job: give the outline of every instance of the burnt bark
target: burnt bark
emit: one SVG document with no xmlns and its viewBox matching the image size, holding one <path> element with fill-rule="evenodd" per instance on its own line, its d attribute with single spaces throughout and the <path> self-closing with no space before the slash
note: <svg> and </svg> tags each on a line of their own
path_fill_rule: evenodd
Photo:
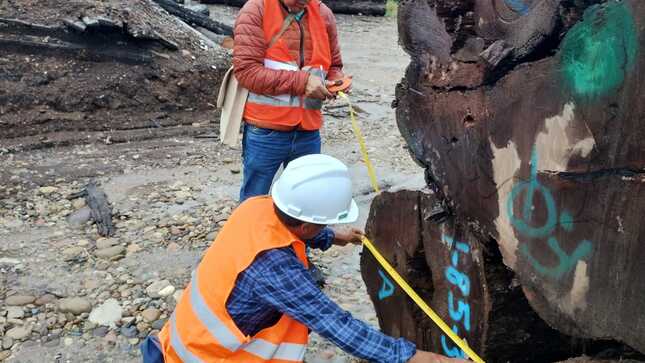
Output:
<svg viewBox="0 0 645 363">
<path fill-rule="evenodd" d="M 212 122 L 217 119 L 217 111 L 213 103 L 225 72 L 230 66 L 230 54 L 196 30 L 150 1 L 121 4 L 110 2 L 88 1 L 85 8 L 71 8 L 62 14 L 57 10 L 69 6 L 61 0 L 54 0 L 39 8 L 24 2 L 3 3 L 3 16 L 0 20 L 0 143 L 9 152 L 91 142 L 112 143 L 182 135 L 195 135 L 213 128 Z"/>
<path fill-rule="evenodd" d="M 496 284 L 493 271 L 506 269 L 517 289 L 496 296 L 485 290 L 471 305 L 471 315 L 489 323 L 474 336 L 466 335 L 470 343 L 493 361 L 507 359 L 489 349 L 506 340 L 509 350 L 523 345 L 497 323 L 490 306 L 528 302 L 528 307 L 517 313 L 523 319 L 535 310 L 535 326 L 542 320 L 560 333 L 583 339 L 617 341 L 645 353 L 645 280 L 639 277 L 645 273 L 642 214 L 645 203 L 645 95 L 645 57 L 641 56 L 645 37 L 645 5 L 642 1 L 478 0 L 413 0 L 400 3 L 399 28 L 402 45 L 412 58 L 403 80 L 397 87 L 397 122 L 414 158 L 425 170 L 429 186 L 453 220 L 451 227 L 441 226 L 476 251 L 499 251 L 499 258 L 488 260 L 484 252 L 469 280 L 482 282 L 488 290 Z M 432 244 L 443 237 L 426 224 L 414 243 L 440 255 L 427 259 L 433 283 L 437 279 L 436 272 L 452 266 L 443 250 Z M 374 219 L 415 225 L 414 217 L 396 219 L 393 211 L 405 207 L 406 195 L 391 200 L 381 213 L 391 216 Z M 525 331 L 521 321 L 512 321 L 513 309 L 496 311 L 510 319 L 507 325 L 536 338 L 545 333 Z M 396 240 L 397 234 L 387 230 L 372 230 L 375 240 Z M 421 346 L 441 349 L 440 343 L 431 331 L 410 336 L 431 335 Z M 435 284 L 432 299 L 438 290 L 445 300 L 448 286 Z M 372 277 L 365 278 L 372 294 L 379 285 Z M 398 331 L 386 323 L 385 311 L 379 314 L 387 331 Z M 396 250 L 395 246 L 382 241 L 384 249 Z M 440 301 L 437 309 L 450 319 Z"/>
<path fill-rule="evenodd" d="M 116 230 L 112 221 L 112 208 L 105 193 L 97 186 L 96 182 L 92 181 L 81 191 L 70 196 L 69 199 L 84 197 L 87 205 L 91 211 L 91 218 L 95 223 L 97 227 L 97 231 L 100 236 L 107 237 L 114 235 Z"/>
<path fill-rule="evenodd" d="M 189 24 L 194 24 L 209 30 L 217 34 L 232 36 L 233 34 L 233 30 L 231 26 L 214 20 L 203 14 L 192 10 L 178 4 L 173 0 L 152 0 L 171 14 L 178 17 Z"/>
</svg>

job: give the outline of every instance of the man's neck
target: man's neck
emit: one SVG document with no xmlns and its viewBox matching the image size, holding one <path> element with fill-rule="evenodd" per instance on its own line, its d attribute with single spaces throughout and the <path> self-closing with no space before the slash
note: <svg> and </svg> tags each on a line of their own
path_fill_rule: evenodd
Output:
<svg viewBox="0 0 645 363">
<path fill-rule="evenodd" d="M 283 8 L 289 13 L 293 14 L 297 17 L 295 18 L 298 22 L 304 15 L 305 9 L 301 10 L 294 10 L 290 8 L 281 0 L 280 1 L 280 3 Z"/>
</svg>

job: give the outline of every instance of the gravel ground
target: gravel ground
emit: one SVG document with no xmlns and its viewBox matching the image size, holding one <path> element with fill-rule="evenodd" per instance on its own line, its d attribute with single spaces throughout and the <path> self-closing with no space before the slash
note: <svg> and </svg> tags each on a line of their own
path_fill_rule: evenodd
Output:
<svg viewBox="0 0 645 363">
<path fill-rule="evenodd" d="M 241 177 L 240 148 L 228 148 L 208 139 L 180 137 L 114 145 L 94 144 L 0 155 L 0 298 L 0 362 L 139 362 L 138 343 L 149 333 L 159 329 L 172 311 L 176 299 L 189 279 L 191 271 L 235 206 Z M 337 16 L 347 73 L 354 75 L 353 99 L 359 111 L 359 118 L 381 186 L 385 189 L 423 184 L 422 171 L 412 161 L 396 127 L 391 103 L 394 97 L 394 86 L 402 75 L 409 59 L 397 46 L 395 18 Z M 327 277 L 325 292 L 352 314 L 376 326 L 377 320 L 359 273 L 359 247 L 350 246 L 313 254 L 313 261 L 321 266 Z M 358 226 L 364 225 L 373 194 L 351 130 L 347 109 L 340 100 L 327 106 L 323 151 L 348 163 L 355 178 L 355 194 L 363 213 Z M 83 199 L 68 199 L 69 195 L 80 190 L 91 178 L 100 182 L 114 208 L 117 233 L 111 238 L 98 238 L 95 225 L 88 221 L 87 208 Z M 313 333 L 306 362 L 348 362 L 357 361 Z M 213 17 L 236 13 L 232 8 L 212 6 Z"/>
</svg>

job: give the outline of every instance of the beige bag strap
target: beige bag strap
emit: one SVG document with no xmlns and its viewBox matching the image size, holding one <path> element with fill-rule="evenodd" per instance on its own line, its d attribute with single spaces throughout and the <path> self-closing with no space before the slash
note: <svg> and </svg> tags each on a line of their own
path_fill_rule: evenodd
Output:
<svg viewBox="0 0 645 363">
<path fill-rule="evenodd" d="M 272 38 L 270 43 L 269 44 L 267 49 L 272 47 L 286 31 L 296 17 L 296 14 L 290 13 L 285 17 L 285 18 L 281 28 L 279 32 Z"/>
</svg>

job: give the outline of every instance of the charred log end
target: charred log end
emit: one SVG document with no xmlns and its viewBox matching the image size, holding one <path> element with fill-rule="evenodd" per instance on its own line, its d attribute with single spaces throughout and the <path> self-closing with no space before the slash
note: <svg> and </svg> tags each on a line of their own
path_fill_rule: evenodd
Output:
<svg viewBox="0 0 645 363">
<path fill-rule="evenodd" d="M 419 193 L 415 192 L 404 192 L 393 194 L 384 192 L 374 200 L 366 230 L 376 247 L 406 281 L 426 300 L 433 294 L 431 272 L 427 267 L 420 238 L 420 212 L 418 208 Z M 430 345 L 432 340 L 431 321 L 423 318 L 425 314 L 417 307 L 379 264 L 369 251 L 365 249 L 361 256 L 361 272 L 377 314 L 382 330 L 395 337 L 403 336 L 416 343 L 421 347 Z"/>
<path fill-rule="evenodd" d="M 95 221 L 99 235 L 105 237 L 113 236 L 116 231 L 112 221 L 112 208 L 105 193 L 97 185 L 93 180 L 87 185 L 85 195 L 86 202 L 91 210 L 91 218 Z"/>
<path fill-rule="evenodd" d="M 383 193 L 373 201 L 366 231 L 379 250 L 403 277 L 460 337 L 464 338 L 472 348 L 488 362 L 552 362 L 584 354 L 602 355 L 614 357 L 635 355 L 630 348 L 615 342 L 572 338 L 553 329 L 533 310 L 514 272 L 505 265 L 496 241 L 483 238 L 472 232 L 468 224 L 450 217 L 434 195 L 419 191 L 403 191 L 395 193 Z M 392 336 L 402 336 L 416 343 L 419 348 L 457 357 L 464 355 L 395 283 L 366 249 L 361 256 L 361 272 L 379 319 L 380 329 Z"/>
</svg>

